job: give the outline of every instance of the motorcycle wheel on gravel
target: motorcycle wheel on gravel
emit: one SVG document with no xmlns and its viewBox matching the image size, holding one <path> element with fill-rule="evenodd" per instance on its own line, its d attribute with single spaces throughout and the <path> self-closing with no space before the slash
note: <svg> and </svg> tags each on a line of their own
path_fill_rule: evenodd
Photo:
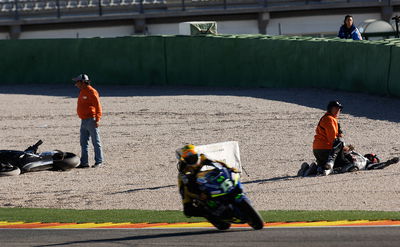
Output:
<svg viewBox="0 0 400 247">
<path fill-rule="evenodd" d="M 35 162 L 33 162 L 26 164 L 21 168 L 24 173 L 27 172 L 35 172 L 49 170 L 53 168 L 53 167 L 52 163 L 37 161 Z"/>
<path fill-rule="evenodd" d="M 247 221 L 248 224 L 255 230 L 259 230 L 263 228 L 264 224 L 264 222 L 262 218 L 258 212 L 253 208 L 247 200 L 242 200 L 241 202 L 236 205 L 245 217 Z"/>
<path fill-rule="evenodd" d="M 68 152 L 64 152 L 63 154 L 63 158 L 61 160 L 57 160 L 53 162 L 54 168 L 65 171 L 70 170 L 76 167 L 80 164 L 80 159 L 76 154 Z"/>
<path fill-rule="evenodd" d="M 0 176 L 16 176 L 20 174 L 21 172 L 21 171 L 18 167 L 14 166 L 11 167 L 7 166 L 3 166 L 3 164 L 1 164 L 0 172 Z"/>
<path fill-rule="evenodd" d="M 219 230 L 228 230 L 231 226 L 231 224 L 223 221 L 221 221 L 213 217 L 207 216 L 204 217 L 214 226 Z"/>
</svg>

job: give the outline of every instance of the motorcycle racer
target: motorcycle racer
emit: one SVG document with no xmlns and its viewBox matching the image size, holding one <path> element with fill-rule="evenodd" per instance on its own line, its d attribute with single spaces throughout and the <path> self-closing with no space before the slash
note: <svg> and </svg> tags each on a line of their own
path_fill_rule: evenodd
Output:
<svg viewBox="0 0 400 247">
<path fill-rule="evenodd" d="M 347 163 L 339 163 L 334 165 L 333 173 L 338 173 L 353 172 L 361 170 L 371 170 L 382 169 L 391 165 L 399 162 L 399 157 L 395 157 L 383 162 L 379 159 L 377 155 L 370 153 L 362 155 L 354 150 L 355 149 L 353 145 L 345 145 L 342 141 L 343 149 L 342 147 L 343 156 Z M 302 177 L 317 175 L 317 169 L 316 168 L 308 170 L 306 174 L 297 174 Z M 316 167 L 315 162 L 310 166 Z"/>
<path fill-rule="evenodd" d="M 205 200 L 208 196 L 200 191 L 197 185 L 196 180 L 196 176 L 200 171 L 202 167 L 216 163 L 225 167 L 229 169 L 234 172 L 238 173 L 238 170 L 230 167 L 226 164 L 224 162 L 211 160 L 207 156 L 203 154 L 199 154 L 194 145 L 188 144 L 181 148 L 176 151 L 176 156 L 178 160 L 177 167 L 179 172 L 178 177 L 178 181 L 179 191 L 181 195 L 183 207 L 184 214 L 188 217 L 195 216 L 199 217 L 204 216 L 206 212 L 205 212 L 199 207 L 195 207 L 193 204 L 194 200 Z"/>
</svg>

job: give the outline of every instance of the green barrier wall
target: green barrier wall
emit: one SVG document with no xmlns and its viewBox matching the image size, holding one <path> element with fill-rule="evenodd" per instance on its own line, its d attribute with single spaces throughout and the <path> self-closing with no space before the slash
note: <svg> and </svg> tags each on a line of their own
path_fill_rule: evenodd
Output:
<svg viewBox="0 0 400 247">
<path fill-rule="evenodd" d="M 230 36 L 138 36 L 117 38 L 69 39 L 39 40 L 0 40 L 0 83 L 70 83 L 70 78 L 80 73 L 88 73 L 96 84 L 168 85 L 240 86 L 285 87 L 315 87 L 365 92 L 383 95 L 390 94 L 400 97 L 400 85 L 397 79 L 400 75 L 397 65 L 400 61 L 400 42 L 395 39 L 380 41 L 359 41 L 302 37 L 269 36 L 259 35 Z"/>
<path fill-rule="evenodd" d="M 390 93 L 390 94 L 395 96 L 400 97 L 400 46 L 400 42 L 399 42 L 390 48 L 392 49 L 391 56 L 390 76 L 388 84 L 388 89 Z"/>
<path fill-rule="evenodd" d="M 387 94 L 388 70 L 390 62 L 391 46 L 384 43 L 344 41 L 336 39 L 322 39 L 287 37 L 274 38 L 265 36 L 258 36 L 246 37 L 242 36 L 220 37 L 170 37 L 166 39 L 166 45 L 168 72 L 168 82 L 175 84 L 199 85 L 240 86 L 293 87 L 318 87 L 383 94 Z"/>
<path fill-rule="evenodd" d="M 97 84 L 110 84 L 114 83 L 125 84 L 165 84 L 166 80 L 165 75 L 164 42 L 162 37 L 123 37 L 125 38 L 103 39 L 98 38 L 90 39 L 70 39 L 48 40 L 10 40 L 0 41 L 0 83 L 48 83 L 71 82 L 71 78 L 81 73 L 87 73 Z"/>
</svg>

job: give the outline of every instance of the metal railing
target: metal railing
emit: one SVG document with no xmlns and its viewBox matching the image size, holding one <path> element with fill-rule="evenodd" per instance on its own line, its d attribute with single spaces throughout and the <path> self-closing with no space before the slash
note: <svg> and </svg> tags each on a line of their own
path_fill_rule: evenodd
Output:
<svg viewBox="0 0 400 247">
<path fill-rule="evenodd" d="M 283 8 L 287 9 L 294 8 L 298 9 L 304 7 L 305 10 L 310 6 L 323 9 L 326 8 L 333 8 L 337 5 L 344 5 L 355 4 L 369 6 L 390 6 L 396 3 L 400 5 L 400 0 L 0 0 L 0 20 L 5 20 L 9 19 L 18 20 L 37 17 L 48 18 L 61 18 L 64 16 L 74 16 L 78 15 L 87 16 L 101 16 L 109 14 L 130 14 L 134 13 L 141 14 L 158 12 L 175 11 L 223 9 L 221 10 L 232 9 L 246 9 L 253 8 L 269 10 L 271 7 L 276 9 Z"/>
</svg>

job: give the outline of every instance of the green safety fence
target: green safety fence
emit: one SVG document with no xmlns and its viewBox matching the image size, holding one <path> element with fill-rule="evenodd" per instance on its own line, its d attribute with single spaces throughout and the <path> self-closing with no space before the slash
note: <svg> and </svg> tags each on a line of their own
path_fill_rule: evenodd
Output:
<svg viewBox="0 0 400 247">
<path fill-rule="evenodd" d="M 323 38 L 251 35 L 205 35 L 200 36 L 137 36 L 114 38 L 24 40 L 0 40 L 0 52 L 3 56 L 0 60 L 0 83 L 56 83 L 69 82 L 72 77 L 80 73 L 87 73 L 97 84 L 165 85 L 237 86 L 262 87 L 313 87 L 363 92 L 384 95 L 400 96 L 400 85 L 397 79 L 400 75 L 397 65 L 400 61 L 400 43 L 398 39 L 391 39 L 380 41 L 361 41 L 343 40 L 336 38 Z"/>
<path fill-rule="evenodd" d="M 281 37 L 277 38 L 265 36 L 219 36 L 193 37 L 177 36 L 166 38 L 167 66 L 167 75 L 170 84 L 199 85 L 239 86 L 292 87 L 317 87 L 382 94 L 388 94 L 386 85 L 388 81 L 388 71 L 391 53 L 391 46 L 385 43 L 369 42 L 358 42 L 335 39 L 326 39 L 291 37 Z"/>
<path fill-rule="evenodd" d="M 122 84 L 164 84 L 166 80 L 165 75 L 164 42 L 162 37 L 126 37 L 120 38 L 67 39 L 29 40 L 6 40 L 0 41 L 0 52 L 2 55 L 0 61 L 0 83 L 50 83 L 71 82 L 71 78 L 80 73 L 87 73 L 97 84 L 111 84 L 115 83 Z"/>
<path fill-rule="evenodd" d="M 400 97 L 400 46 L 400 42 L 398 42 L 398 43 L 392 46 L 391 47 L 391 62 L 389 70 L 389 74 L 390 74 L 388 82 L 388 90 L 391 95 L 395 96 Z"/>
</svg>

